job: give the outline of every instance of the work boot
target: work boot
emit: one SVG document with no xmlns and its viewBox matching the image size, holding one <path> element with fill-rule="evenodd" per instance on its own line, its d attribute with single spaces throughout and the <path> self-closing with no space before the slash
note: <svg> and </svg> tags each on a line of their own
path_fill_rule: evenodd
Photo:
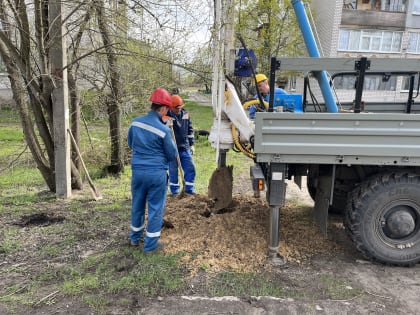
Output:
<svg viewBox="0 0 420 315">
<path fill-rule="evenodd" d="M 136 241 L 130 240 L 130 246 L 131 246 L 135 247 L 141 245 L 139 244 L 144 243 L 144 239 L 142 237 L 140 240 Z"/>
<path fill-rule="evenodd" d="M 155 254 L 163 251 L 164 247 L 164 244 L 160 242 L 158 242 L 157 246 L 154 250 L 148 251 L 144 251 L 143 250 L 144 254 L 149 255 Z"/>
</svg>

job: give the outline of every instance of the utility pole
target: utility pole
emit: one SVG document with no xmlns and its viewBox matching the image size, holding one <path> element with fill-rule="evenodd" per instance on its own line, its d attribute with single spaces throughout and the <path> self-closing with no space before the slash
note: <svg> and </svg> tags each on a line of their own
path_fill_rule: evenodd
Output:
<svg viewBox="0 0 420 315">
<path fill-rule="evenodd" d="M 55 167 L 56 198 L 67 198 L 71 197 L 71 183 L 70 138 L 68 133 L 69 125 L 68 91 L 67 70 L 65 68 L 67 61 L 66 47 L 62 22 L 62 5 L 60 0 L 50 1 L 49 8 L 49 16 L 51 45 L 50 49 L 51 63 L 51 75 L 54 82 L 54 88 L 52 92 L 53 114 L 54 143 Z"/>
</svg>

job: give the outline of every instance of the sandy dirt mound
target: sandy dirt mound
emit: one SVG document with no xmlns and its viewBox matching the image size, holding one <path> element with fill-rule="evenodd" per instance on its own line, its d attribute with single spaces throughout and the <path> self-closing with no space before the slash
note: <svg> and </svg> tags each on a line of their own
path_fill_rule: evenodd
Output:
<svg viewBox="0 0 420 315">
<path fill-rule="evenodd" d="M 235 195 L 230 206 L 216 214 L 212 213 L 213 205 L 207 196 L 197 195 L 193 197 L 189 196 L 181 199 L 169 196 L 166 209 L 165 218 L 175 226 L 171 229 L 164 229 L 162 239 L 167 245 L 164 251 L 176 253 L 180 251 L 185 253 L 183 260 L 194 269 L 202 268 L 216 270 L 231 268 L 237 270 L 252 270 L 269 267 L 267 260 L 269 210 L 264 197 L 258 198 L 247 195 Z M 281 211 L 280 245 L 279 252 L 287 261 L 302 264 L 316 254 L 329 254 L 337 250 L 338 245 L 324 237 L 316 226 L 312 225 L 312 209 L 310 205 L 306 206 L 296 207 L 296 200 L 291 200 Z"/>
</svg>

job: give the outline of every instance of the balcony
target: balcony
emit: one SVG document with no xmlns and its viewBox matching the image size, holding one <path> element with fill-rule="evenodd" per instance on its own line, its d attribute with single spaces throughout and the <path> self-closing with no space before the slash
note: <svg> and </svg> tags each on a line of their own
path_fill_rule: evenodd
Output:
<svg viewBox="0 0 420 315">
<path fill-rule="evenodd" d="M 375 28 L 379 27 L 394 28 L 398 28 L 403 29 L 405 26 L 405 20 L 406 12 L 389 12 L 385 11 L 365 10 L 361 10 L 343 9 L 342 16 L 341 25 L 355 25 L 363 27 L 370 27 Z"/>
</svg>

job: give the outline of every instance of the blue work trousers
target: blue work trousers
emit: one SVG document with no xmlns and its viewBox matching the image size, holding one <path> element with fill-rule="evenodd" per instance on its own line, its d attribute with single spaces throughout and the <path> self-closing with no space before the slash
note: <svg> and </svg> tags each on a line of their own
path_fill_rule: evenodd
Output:
<svg viewBox="0 0 420 315">
<path fill-rule="evenodd" d="M 145 227 L 145 218 L 146 202 L 148 207 L 148 213 L 147 226 L 144 241 L 144 251 L 153 251 L 157 246 L 158 239 L 160 238 L 161 230 L 165 208 L 165 203 L 168 186 L 168 178 L 166 170 L 151 170 L 137 169 L 133 166 L 132 171 L 131 189 L 132 195 L 131 224 L 131 228 L 130 237 L 131 241 L 137 243 L 143 235 Z"/>
<path fill-rule="evenodd" d="M 185 192 L 189 194 L 194 194 L 194 185 L 196 174 L 195 166 L 193 161 L 193 157 L 190 150 L 179 151 L 179 155 L 182 169 L 184 173 L 185 188 Z M 180 188 L 178 170 L 178 164 L 177 160 L 169 163 L 169 178 L 170 182 L 169 186 L 172 194 L 177 194 L 180 192 Z"/>
</svg>

